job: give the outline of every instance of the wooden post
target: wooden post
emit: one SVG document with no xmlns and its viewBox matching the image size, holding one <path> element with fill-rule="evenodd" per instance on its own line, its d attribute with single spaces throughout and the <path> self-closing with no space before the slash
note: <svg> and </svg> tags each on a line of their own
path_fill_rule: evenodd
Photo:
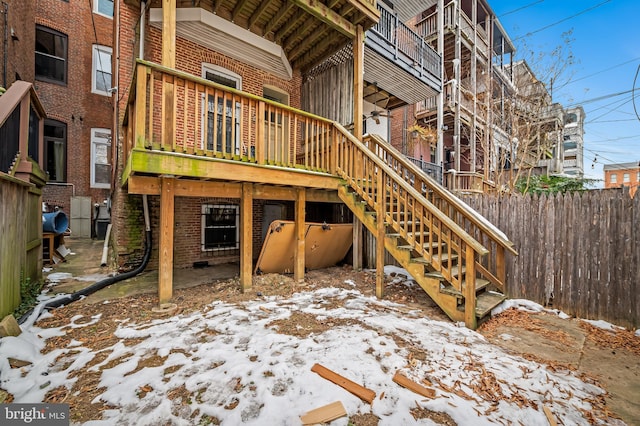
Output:
<svg viewBox="0 0 640 426">
<path fill-rule="evenodd" d="M 465 303 L 465 312 L 464 314 L 466 327 L 473 330 L 477 329 L 477 323 L 475 311 L 476 305 L 476 279 L 475 256 L 475 251 L 471 246 L 467 245 L 466 248 L 465 262 L 466 268 L 464 281 L 465 283 L 464 293 Z"/>
<path fill-rule="evenodd" d="M 384 242 L 386 230 L 385 229 L 385 197 L 385 190 L 382 170 L 377 170 L 377 188 L 378 196 L 376 197 L 378 201 L 377 210 L 377 217 L 376 222 L 377 226 L 376 241 L 376 298 L 384 298 L 384 281 L 385 277 L 384 270 L 384 261 L 385 251 Z"/>
<path fill-rule="evenodd" d="M 135 115 L 135 123 L 133 127 L 133 145 L 137 148 L 143 148 L 146 140 L 146 127 L 147 76 L 147 68 L 142 64 L 137 64 L 136 77 Z M 153 97 L 153 87 L 149 96 Z M 129 152 L 124 152 L 125 156 L 129 156 Z M 151 140 L 152 129 L 150 129 L 150 138 Z M 130 145 L 129 149 L 133 147 Z"/>
<path fill-rule="evenodd" d="M 171 68 L 175 68 L 176 57 L 175 41 L 176 43 L 176 0 L 162 0 L 163 17 L 162 36 L 162 65 Z M 161 145 L 168 147 L 172 147 L 175 143 L 175 130 L 176 126 L 175 107 L 175 78 L 171 78 L 171 82 L 163 82 L 163 102 L 164 106 L 163 111 L 163 124 L 166 130 L 162 136 Z"/>
<path fill-rule="evenodd" d="M 496 275 L 502 286 L 500 289 L 503 293 L 506 288 L 506 273 L 505 252 L 505 248 L 501 245 L 497 244 L 496 263 Z"/>
<path fill-rule="evenodd" d="M 306 227 L 305 223 L 306 207 L 306 190 L 303 188 L 298 188 L 297 191 L 295 207 L 295 230 L 296 240 L 294 266 L 294 280 L 299 281 L 304 281 L 305 257 L 305 231 Z"/>
<path fill-rule="evenodd" d="M 161 177 L 160 210 L 160 227 L 159 250 L 159 285 L 158 290 L 159 304 L 161 305 L 168 302 L 172 298 L 173 262 L 174 211 L 174 201 L 175 179 L 170 177 Z"/>
<path fill-rule="evenodd" d="M 240 260 L 240 279 L 243 292 L 252 287 L 252 249 L 253 241 L 252 237 L 253 229 L 253 187 L 251 183 L 242 183 L 241 206 L 241 228 L 240 249 L 241 253 Z"/>
<path fill-rule="evenodd" d="M 359 24 L 356 29 L 356 35 L 353 41 L 354 69 L 353 79 L 354 77 L 354 128 L 353 135 L 360 141 L 362 140 L 363 132 L 363 112 L 364 108 L 363 103 L 363 88 L 364 82 L 363 78 L 364 68 L 364 32 L 361 26 Z"/>
<path fill-rule="evenodd" d="M 363 78 L 364 68 L 364 33 L 362 28 L 359 24 L 356 28 L 356 34 L 353 43 L 354 65 L 354 115 L 353 119 L 354 123 L 354 128 L 353 133 L 357 140 L 362 142 L 363 130 L 363 88 L 364 82 Z M 363 225 L 361 221 L 354 216 L 353 225 L 353 266 L 354 270 L 361 270 L 363 265 L 362 262 L 362 239 Z M 355 178 L 360 180 L 362 167 L 356 159 L 356 164 L 354 164 Z"/>
</svg>

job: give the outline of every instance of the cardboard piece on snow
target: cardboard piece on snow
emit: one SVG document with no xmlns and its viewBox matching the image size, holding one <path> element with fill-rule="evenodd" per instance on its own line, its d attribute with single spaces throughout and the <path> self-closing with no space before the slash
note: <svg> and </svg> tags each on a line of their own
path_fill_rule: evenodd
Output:
<svg viewBox="0 0 640 426">
<path fill-rule="evenodd" d="M 336 419 L 348 415 L 341 401 L 337 401 L 310 411 L 299 417 L 304 425 L 305 425 L 326 423 Z"/>
</svg>

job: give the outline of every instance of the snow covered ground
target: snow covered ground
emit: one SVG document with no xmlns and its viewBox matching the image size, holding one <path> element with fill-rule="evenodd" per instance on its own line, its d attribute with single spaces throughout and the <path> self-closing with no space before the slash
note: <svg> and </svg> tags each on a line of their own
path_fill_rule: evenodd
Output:
<svg viewBox="0 0 640 426">
<path fill-rule="evenodd" d="M 80 370 L 100 374 L 98 399 L 114 408 L 104 411 L 102 420 L 88 421 L 85 425 L 107 425 L 210 424 L 219 421 L 223 425 L 300 425 L 299 416 L 310 410 L 340 400 L 350 415 L 371 413 L 378 417 L 380 425 L 435 424 L 429 418 L 415 419 L 410 411 L 417 406 L 433 411 L 447 413 L 458 425 L 548 425 L 543 407 L 548 407 L 561 425 L 588 425 L 592 403 L 602 397 L 604 390 L 582 380 L 570 371 L 549 367 L 510 354 L 486 341 L 482 335 L 456 324 L 424 318 L 402 305 L 364 295 L 355 286 L 331 287 L 295 293 L 289 297 L 275 296 L 234 304 L 218 301 L 197 312 L 137 323 L 123 317 L 115 333 L 118 343 L 96 350 L 76 340 L 42 355 L 46 339 L 99 324 L 101 316 L 74 316 L 68 324 L 54 328 L 40 328 L 27 322 L 20 336 L 0 339 L 0 386 L 15 396 L 15 402 L 41 402 L 49 390 L 64 386 L 71 390 Z M 310 370 L 316 362 L 377 393 L 371 405 Z M 426 398 L 395 384 L 391 379 L 396 371 L 436 391 L 436 398 Z M 328 327 L 321 332 L 305 331 L 306 323 L 293 324 L 297 334 L 279 328 L 283 321 L 302 315 Z M 7 357 L 32 362 L 27 367 L 11 368 Z M 333 421 L 331 425 L 348 425 L 347 416 Z M 523 304 L 532 310 L 536 304 Z"/>
</svg>

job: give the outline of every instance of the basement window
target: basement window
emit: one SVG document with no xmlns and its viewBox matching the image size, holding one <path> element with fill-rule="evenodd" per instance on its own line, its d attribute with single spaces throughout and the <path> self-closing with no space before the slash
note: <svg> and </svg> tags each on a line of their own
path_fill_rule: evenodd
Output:
<svg viewBox="0 0 640 426">
<path fill-rule="evenodd" d="M 202 226 L 201 243 L 201 248 L 202 252 L 213 251 L 235 250 L 239 248 L 239 207 L 235 205 L 209 204 L 204 204 L 202 207 L 202 217 L 201 222 Z"/>
</svg>

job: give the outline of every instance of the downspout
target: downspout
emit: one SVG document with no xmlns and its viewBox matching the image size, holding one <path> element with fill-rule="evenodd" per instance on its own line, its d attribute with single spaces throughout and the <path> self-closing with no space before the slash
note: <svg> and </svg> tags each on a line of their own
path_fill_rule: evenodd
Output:
<svg viewBox="0 0 640 426">
<path fill-rule="evenodd" d="M 114 98 L 112 127 L 113 127 L 111 142 L 112 175 L 111 178 L 111 192 L 112 198 L 115 191 L 116 183 L 118 162 L 119 130 L 119 115 L 120 91 L 117 90 L 111 94 Z M 113 59 L 113 84 L 115 88 L 120 88 L 119 79 L 120 49 L 120 0 L 114 0 L 114 41 L 113 52 L 115 52 Z"/>
<path fill-rule="evenodd" d="M 42 312 L 42 311 L 67 305 L 91 294 L 108 286 L 133 277 L 141 273 L 145 269 L 149 262 L 151 256 L 152 238 L 150 223 L 147 196 L 143 194 L 143 204 L 145 227 L 145 250 L 142 262 L 138 267 L 131 271 L 106 278 L 67 296 L 49 302 L 32 309 L 20 317 L 17 323 L 22 324 L 31 317 L 35 309 L 40 308 L 32 322 L 35 322 Z"/>
<path fill-rule="evenodd" d="M 146 3 L 145 0 L 141 1 L 140 24 L 140 31 L 139 52 L 138 56 L 140 59 L 144 59 L 144 49 L 145 27 L 146 4 Z"/>
</svg>

